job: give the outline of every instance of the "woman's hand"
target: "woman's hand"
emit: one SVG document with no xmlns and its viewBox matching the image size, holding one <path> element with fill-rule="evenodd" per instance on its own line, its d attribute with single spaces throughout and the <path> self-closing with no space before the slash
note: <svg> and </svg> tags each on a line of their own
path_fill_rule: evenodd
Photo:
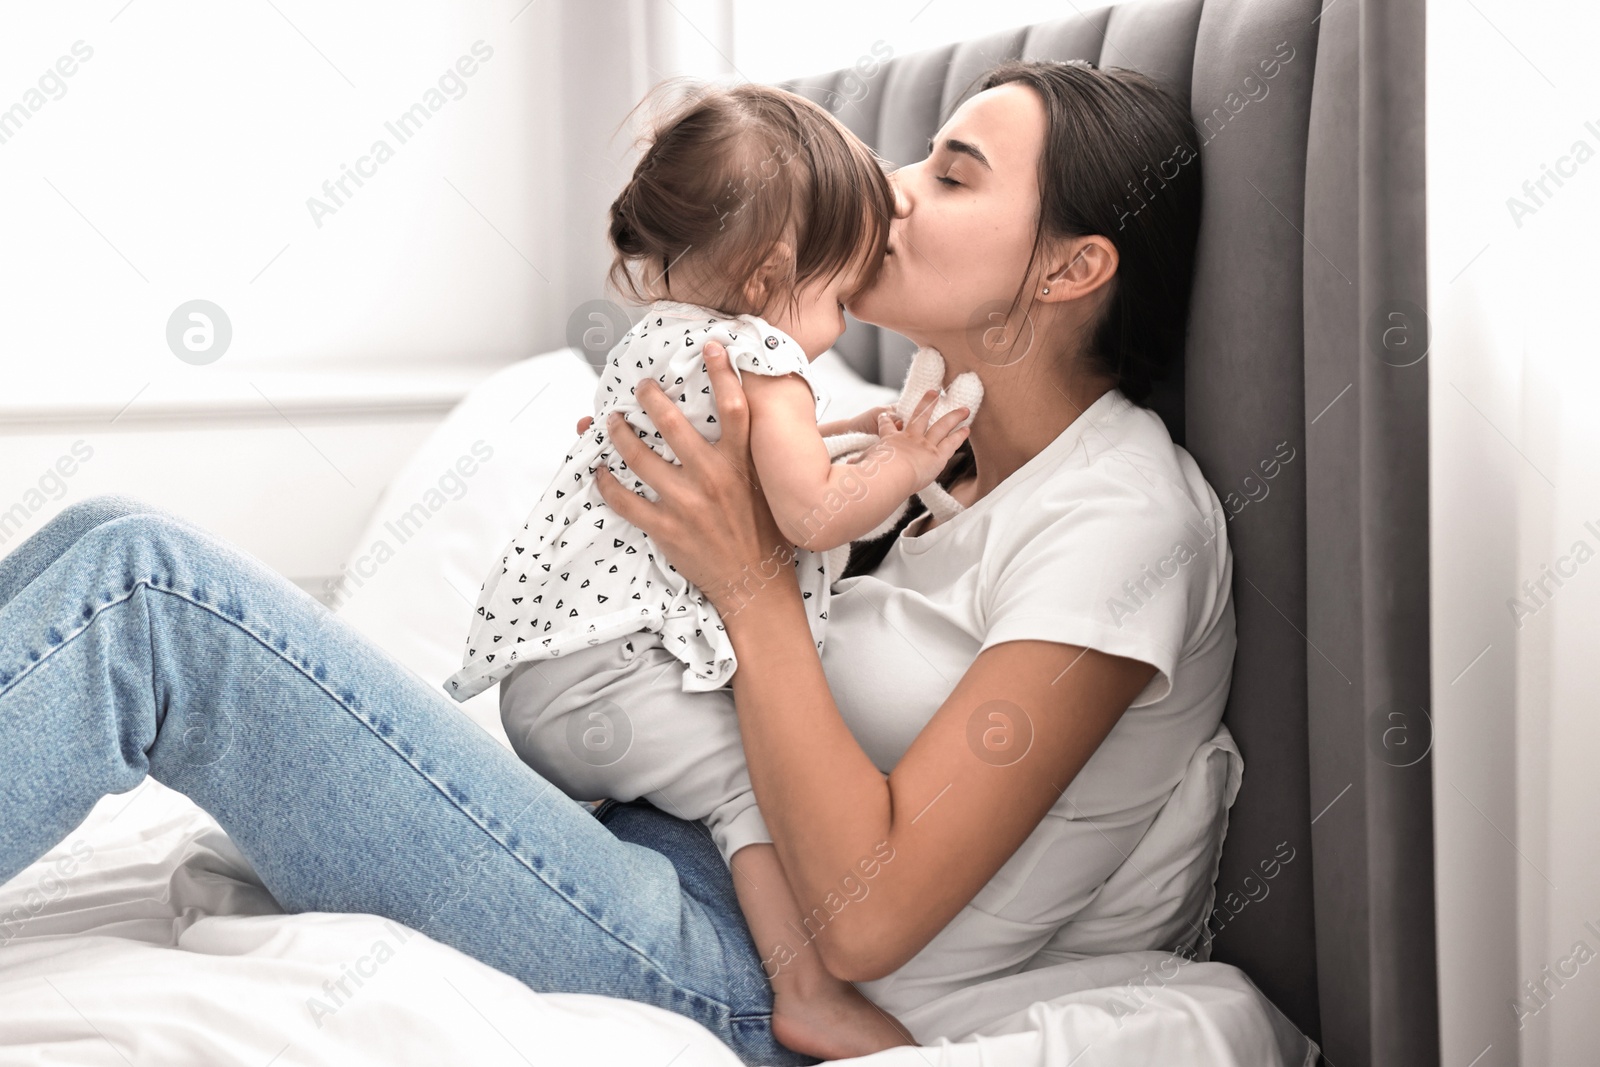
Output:
<svg viewBox="0 0 1600 1067">
<path fill-rule="evenodd" d="M 653 379 L 645 378 L 635 389 L 636 398 L 680 462 L 668 462 L 628 430 L 624 418 L 615 411 L 608 414 L 606 430 L 619 457 L 660 498 L 655 503 L 623 486 L 607 467 L 595 472 L 596 486 L 605 502 L 621 517 L 650 535 L 680 574 L 696 585 L 725 618 L 737 612 L 754 592 L 772 581 L 786 581 L 799 590 L 792 564 L 796 549 L 779 531 L 758 482 L 749 447 L 749 413 L 745 394 L 722 345 L 708 340 L 704 352 L 722 433 L 714 445 L 689 425 L 683 414 Z"/>
</svg>

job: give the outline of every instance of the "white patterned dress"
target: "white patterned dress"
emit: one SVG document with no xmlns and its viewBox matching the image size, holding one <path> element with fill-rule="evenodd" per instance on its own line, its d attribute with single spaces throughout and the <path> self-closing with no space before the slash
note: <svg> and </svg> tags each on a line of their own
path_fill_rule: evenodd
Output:
<svg viewBox="0 0 1600 1067">
<path fill-rule="evenodd" d="M 768 375 L 799 374 L 810 384 L 819 417 L 828 400 L 802 348 L 791 337 L 756 316 L 725 317 L 710 309 L 678 302 L 655 302 L 610 353 L 595 394 L 595 418 L 483 584 L 466 641 L 461 670 L 444 681 L 446 693 L 461 702 L 494 685 L 522 661 L 544 659 L 641 631 L 659 631 L 664 647 L 685 664 L 682 691 L 708 691 L 727 685 L 738 665 L 718 612 L 658 551 L 645 533 L 616 514 L 598 493 L 593 474 L 605 461 L 622 484 L 654 501 L 659 498 L 615 453 L 605 431 L 605 416 L 613 409 L 620 411 L 644 442 L 670 462 L 677 458 L 633 395 L 634 385 L 653 376 L 691 424 L 713 443 L 720 438 L 713 391 L 702 353 L 706 340 L 721 341 L 737 371 Z M 823 647 L 831 578 L 824 555 L 797 548 L 794 563 L 816 646 Z M 753 593 L 764 581 L 754 574 L 747 585 Z"/>
</svg>

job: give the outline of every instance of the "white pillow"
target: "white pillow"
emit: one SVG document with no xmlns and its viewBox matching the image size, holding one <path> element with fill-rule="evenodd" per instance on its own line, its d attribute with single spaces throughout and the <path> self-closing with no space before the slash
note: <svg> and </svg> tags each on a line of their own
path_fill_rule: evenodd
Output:
<svg viewBox="0 0 1600 1067">
<path fill-rule="evenodd" d="M 485 574 L 561 466 L 565 452 L 577 439 L 575 421 L 593 409 L 597 373 L 571 349 L 560 349 L 507 366 L 476 386 L 433 432 L 394 477 L 352 549 L 337 612 L 415 674 L 442 699 L 453 704 L 440 684 L 460 666 L 463 641 Z M 497 687 L 459 705 L 477 723 L 509 747 L 499 720 Z"/>
<path fill-rule="evenodd" d="M 594 410 L 597 372 L 572 349 L 560 349 L 507 366 L 478 385 L 442 422 L 393 479 L 354 547 L 336 603 L 340 614 L 448 701 L 441 683 L 461 666 L 462 646 L 485 575 L 557 473 L 576 437 L 575 422 Z M 831 349 L 812 364 L 829 398 L 825 418 L 842 418 L 892 401 L 899 391 L 864 381 Z M 458 705 L 476 722 L 509 749 L 498 711 L 498 686 Z"/>
</svg>

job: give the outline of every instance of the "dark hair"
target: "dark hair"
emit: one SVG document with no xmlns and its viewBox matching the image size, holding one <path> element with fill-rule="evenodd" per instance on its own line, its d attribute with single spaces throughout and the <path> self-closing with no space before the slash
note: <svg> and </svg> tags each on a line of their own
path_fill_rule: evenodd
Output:
<svg viewBox="0 0 1600 1067">
<path fill-rule="evenodd" d="M 1090 371 L 1110 378 L 1131 403 L 1146 404 L 1155 383 L 1183 356 L 1201 206 L 1199 139 L 1186 101 L 1139 72 L 1124 68 L 1100 68 L 1086 61 L 1009 60 L 982 74 L 980 91 L 1016 82 L 1033 88 L 1046 106 L 1046 132 L 1039 173 L 1041 200 L 1035 241 L 1023 282 L 1006 317 L 1008 322 L 1026 293 L 1031 308 L 1034 294 L 1027 280 L 1049 238 L 1102 235 L 1112 242 L 1120 258 L 1107 303 L 1082 354 Z M 869 542 L 855 542 L 843 578 L 874 571 L 905 527 L 927 508 L 916 496 L 892 532 Z M 963 443 L 937 480 L 947 488 L 976 469 L 970 441 Z"/>
<path fill-rule="evenodd" d="M 761 84 L 715 85 L 674 79 L 640 101 L 688 85 L 687 94 L 654 122 L 646 149 L 626 187 L 611 205 L 609 236 L 616 253 L 608 277 L 617 289 L 642 303 L 666 297 L 671 269 L 681 263 L 710 281 L 710 292 L 700 301 L 726 313 L 767 314 L 781 297 L 793 304 L 798 290 L 814 280 L 829 281 L 855 265 L 865 268 L 861 286 L 869 285 L 883 258 L 894 208 L 889 182 L 879 158 L 825 109 L 794 93 Z M 742 291 L 780 240 L 790 239 L 795 254 L 760 307 L 749 307 Z"/>
<path fill-rule="evenodd" d="M 1109 377 L 1132 403 L 1145 404 L 1154 386 L 1183 355 L 1201 207 L 1199 138 L 1185 101 L 1140 72 L 1125 68 L 1099 68 L 1087 61 L 1011 61 L 1001 63 L 982 77 L 982 90 L 1016 82 L 1033 88 L 1046 107 L 1046 137 L 1040 163 L 1041 204 L 1035 242 L 1027 270 L 1033 269 L 1047 239 L 1100 235 L 1111 241 L 1120 258 L 1107 303 L 1082 354 L 1092 372 Z M 1020 288 L 1013 309 L 1025 293 Z"/>
</svg>

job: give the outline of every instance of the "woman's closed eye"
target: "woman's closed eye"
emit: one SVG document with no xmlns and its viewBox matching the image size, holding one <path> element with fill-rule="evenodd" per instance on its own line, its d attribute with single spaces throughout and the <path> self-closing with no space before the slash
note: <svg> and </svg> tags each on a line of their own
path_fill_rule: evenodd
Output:
<svg viewBox="0 0 1600 1067">
<path fill-rule="evenodd" d="M 931 137 L 928 142 L 929 162 L 942 151 L 947 154 L 947 168 L 952 168 L 956 161 L 964 161 L 969 158 L 987 170 L 992 170 L 992 166 L 980 147 L 967 141 L 955 138 L 947 138 L 941 142 Z M 963 183 L 949 176 L 949 169 L 945 175 L 936 175 L 936 180 L 948 186 L 961 186 Z"/>
</svg>

